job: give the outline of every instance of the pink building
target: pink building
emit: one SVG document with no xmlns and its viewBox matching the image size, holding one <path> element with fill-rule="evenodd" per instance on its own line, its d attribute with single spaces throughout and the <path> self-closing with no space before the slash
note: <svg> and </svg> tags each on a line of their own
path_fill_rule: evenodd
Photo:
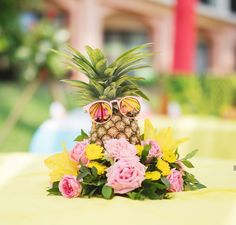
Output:
<svg viewBox="0 0 236 225">
<path fill-rule="evenodd" d="M 160 72 L 169 73 L 182 68 L 182 72 L 212 73 L 210 74 L 230 74 L 236 72 L 236 0 L 194 0 L 79 0 L 50 0 L 53 11 L 57 5 L 57 10 L 63 11 L 71 33 L 71 43 L 75 47 L 83 51 L 83 46 L 87 44 L 103 48 L 113 56 L 121 52 L 128 47 L 145 42 L 154 42 L 153 50 L 159 52 L 153 59 L 154 68 Z M 186 66 L 186 62 L 191 64 Z M 179 5 L 175 6 L 178 1 Z"/>
</svg>

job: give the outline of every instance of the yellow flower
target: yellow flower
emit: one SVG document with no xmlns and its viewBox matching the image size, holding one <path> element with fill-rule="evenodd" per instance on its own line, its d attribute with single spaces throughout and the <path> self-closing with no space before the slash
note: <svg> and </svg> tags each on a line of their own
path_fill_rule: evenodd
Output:
<svg viewBox="0 0 236 225">
<path fill-rule="evenodd" d="M 156 171 L 151 171 L 153 172 L 146 172 L 145 174 L 145 178 L 151 180 L 155 181 L 160 179 L 161 175 L 160 172 Z"/>
<path fill-rule="evenodd" d="M 161 171 L 163 176 L 166 176 L 170 174 L 171 172 L 170 167 L 168 163 L 161 159 L 158 159 L 157 164 L 156 163 L 157 168 Z"/>
<path fill-rule="evenodd" d="M 175 152 L 169 151 L 164 151 L 163 154 L 162 158 L 166 161 L 170 163 L 172 163 L 176 161 L 177 159 Z"/>
<path fill-rule="evenodd" d="M 175 151 L 179 145 L 180 144 L 188 140 L 188 138 L 183 138 L 176 140 L 174 139 L 173 134 L 173 129 L 169 127 L 169 128 L 162 129 L 159 131 L 156 130 L 151 123 L 150 120 L 146 119 L 145 121 L 144 130 L 144 141 L 149 140 L 155 140 L 158 144 L 160 147 L 161 151 L 165 154 L 166 151 L 168 153 L 165 155 L 171 155 L 171 158 L 170 156 L 166 156 L 167 159 L 172 158 L 169 160 L 173 161 L 174 159 L 173 155 Z"/>
<path fill-rule="evenodd" d="M 153 126 L 150 120 L 149 119 L 145 119 L 144 126 L 144 138 L 145 142 L 147 140 L 155 140 L 157 131 Z"/>
<path fill-rule="evenodd" d="M 103 151 L 103 147 L 100 146 L 96 144 L 91 144 L 87 145 L 85 149 L 86 155 L 89 160 L 93 160 L 100 159 L 104 156 Z"/>
<path fill-rule="evenodd" d="M 59 153 L 57 153 L 51 156 L 44 161 L 45 164 L 51 171 L 49 175 L 50 175 L 51 181 L 52 182 L 60 181 L 63 176 L 66 175 L 70 175 L 77 176 L 78 172 L 78 163 L 75 162 L 71 160 L 68 152 L 64 149 L 63 152 Z"/>
<path fill-rule="evenodd" d="M 100 175 L 104 174 L 105 171 L 107 167 L 97 162 L 89 162 L 89 164 L 87 166 L 90 168 L 95 167 L 97 170 L 98 175 Z"/>
<path fill-rule="evenodd" d="M 135 145 L 135 146 L 137 150 L 137 155 L 141 156 L 142 152 L 144 148 L 144 146 L 140 145 Z"/>
</svg>

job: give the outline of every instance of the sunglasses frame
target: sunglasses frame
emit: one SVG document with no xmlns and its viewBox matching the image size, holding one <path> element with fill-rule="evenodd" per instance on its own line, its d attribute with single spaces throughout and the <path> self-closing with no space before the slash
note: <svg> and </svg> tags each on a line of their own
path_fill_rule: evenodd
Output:
<svg viewBox="0 0 236 225">
<path fill-rule="evenodd" d="M 122 113 L 120 109 L 120 105 L 123 100 L 127 98 L 133 98 L 137 100 L 140 106 L 141 109 L 141 102 L 142 98 L 138 96 L 126 96 L 124 97 L 120 98 L 122 99 L 117 99 L 109 101 L 103 100 L 98 100 L 88 104 L 89 105 L 84 106 L 83 109 L 87 112 L 89 113 L 89 110 L 91 106 L 97 103 L 104 102 L 102 103 L 107 103 L 110 107 L 112 111 L 110 118 L 107 121 L 103 122 L 98 122 L 94 120 L 90 115 L 90 117 L 92 121 L 98 124 L 103 124 L 107 122 L 111 119 L 113 114 L 112 105 L 113 103 L 117 103 L 119 110 L 119 111 L 124 117 L 131 118 L 135 118 L 139 115 L 140 111 L 137 116 L 133 117 L 126 116 L 126 115 Z"/>
</svg>

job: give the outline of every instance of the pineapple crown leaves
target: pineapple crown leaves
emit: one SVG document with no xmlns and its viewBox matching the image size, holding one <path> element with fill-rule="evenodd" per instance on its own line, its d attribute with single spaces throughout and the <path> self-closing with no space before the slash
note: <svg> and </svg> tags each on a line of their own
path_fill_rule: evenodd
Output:
<svg viewBox="0 0 236 225">
<path fill-rule="evenodd" d="M 99 99 L 110 100 L 130 95 L 140 96 L 147 100 L 149 100 L 147 96 L 139 89 L 137 82 L 145 78 L 130 76 L 129 73 L 136 70 L 148 67 L 150 67 L 150 65 L 144 62 L 146 58 L 150 57 L 153 53 L 151 53 L 146 49 L 152 44 L 148 43 L 146 44 L 140 45 L 127 51 L 121 55 L 114 61 L 109 65 L 107 59 L 100 49 L 94 49 L 89 46 L 86 46 L 86 50 L 88 58 L 84 55 L 72 47 L 68 47 L 70 53 L 65 53 L 57 52 L 65 58 L 67 59 L 67 63 L 70 68 L 76 69 L 86 75 L 89 81 L 86 83 L 82 81 L 76 80 L 61 80 L 64 82 L 76 88 L 78 93 L 77 98 L 79 105 L 83 106 L 91 102 Z"/>
</svg>

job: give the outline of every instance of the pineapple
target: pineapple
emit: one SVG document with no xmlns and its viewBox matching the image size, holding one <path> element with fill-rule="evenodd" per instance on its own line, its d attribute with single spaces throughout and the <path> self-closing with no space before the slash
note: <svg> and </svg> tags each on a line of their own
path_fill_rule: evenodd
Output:
<svg viewBox="0 0 236 225">
<path fill-rule="evenodd" d="M 64 55 L 67 59 L 70 66 L 78 70 L 87 76 L 88 80 L 88 83 L 77 80 L 62 80 L 77 89 L 77 98 L 79 106 L 84 106 L 97 100 L 105 100 L 109 101 L 126 96 L 140 96 L 148 101 L 147 97 L 138 87 L 136 83 L 144 78 L 127 75 L 132 71 L 150 66 L 146 63 L 143 63 L 143 60 L 151 55 L 146 49 L 151 45 L 149 44 L 144 44 L 131 49 L 119 56 L 115 61 L 108 65 L 106 58 L 100 49 L 94 49 L 88 46 L 86 48 L 88 58 L 76 50 L 70 47 L 70 52 Z M 90 141 L 103 146 L 104 142 L 112 138 L 125 138 L 132 144 L 140 144 L 140 131 L 137 120 L 133 118 L 128 118 L 124 116 L 119 112 L 116 102 L 113 106 L 113 115 L 110 120 L 103 124 L 99 124 L 92 122 L 92 126 L 90 134 Z"/>
</svg>

